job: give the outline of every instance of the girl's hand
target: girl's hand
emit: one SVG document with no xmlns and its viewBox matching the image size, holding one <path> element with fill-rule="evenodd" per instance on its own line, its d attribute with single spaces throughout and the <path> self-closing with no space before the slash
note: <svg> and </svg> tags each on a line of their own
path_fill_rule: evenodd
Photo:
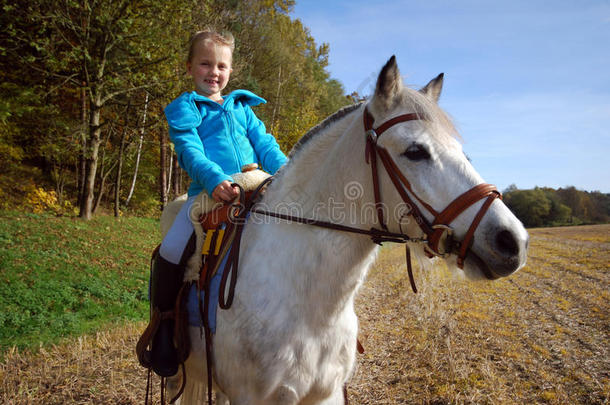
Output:
<svg viewBox="0 0 610 405">
<path fill-rule="evenodd" d="M 239 194 L 239 189 L 236 187 L 232 187 L 229 181 L 225 180 L 215 187 L 212 193 L 213 199 L 217 202 L 230 202 L 234 200 Z"/>
</svg>

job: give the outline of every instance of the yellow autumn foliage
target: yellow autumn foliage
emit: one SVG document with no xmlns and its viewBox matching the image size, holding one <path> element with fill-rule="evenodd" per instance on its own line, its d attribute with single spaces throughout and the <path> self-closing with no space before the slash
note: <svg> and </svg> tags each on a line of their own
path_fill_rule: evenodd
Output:
<svg viewBox="0 0 610 405">
<path fill-rule="evenodd" d="M 58 215 L 73 210 L 72 204 L 69 201 L 65 200 L 60 204 L 57 194 L 54 190 L 48 191 L 41 187 L 37 187 L 35 184 L 31 183 L 25 187 L 26 195 L 23 202 L 23 208 L 31 210 L 35 213 L 39 213 L 51 211 Z"/>
</svg>

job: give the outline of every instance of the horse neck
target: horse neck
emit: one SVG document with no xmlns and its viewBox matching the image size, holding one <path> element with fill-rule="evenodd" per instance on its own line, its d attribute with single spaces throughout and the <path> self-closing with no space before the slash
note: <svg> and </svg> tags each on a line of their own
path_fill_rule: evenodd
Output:
<svg viewBox="0 0 610 405">
<path fill-rule="evenodd" d="M 360 122 L 361 114 L 354 111 L 355 116 L 345 118 L 346 122 L 339 122 L 336 126 L 327 128 L 294 156 L 269 189 L 263 201 L 266 209 L 298 216 L 369 229 L 371 225 L 357 214 L 368 195 L 368 191 L 355 200 L 346 195 L 345 188 L 347 184 L 359 185 L 364 192 L 369 186 L 370 171 L 364 160 L 364 142 L 359 142 L 364 136 Z M 292 251 L 281 252 L 293 266 L 278 277 L 288 278 L 287 284 L 295 287 L 294 296 L 300 298 L 304 313 L 311 317 L 312 322 L 327 324 L 342 313 L 350 303 L 374 259 L 377 247 L 368 236 L 318 228 L 306 225 L 275 223 L 284 232 L 290 232 L 289 241 L 300 248 Z M 295 255 L 302 256 L 300 260 L 294 260 Z"/>
</svg>

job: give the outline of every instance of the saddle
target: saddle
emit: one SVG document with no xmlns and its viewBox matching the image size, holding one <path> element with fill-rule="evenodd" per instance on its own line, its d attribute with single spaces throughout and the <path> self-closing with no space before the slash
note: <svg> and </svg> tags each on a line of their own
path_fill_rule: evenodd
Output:
<svg viewBox="0 0 610 405">
<path fill-rule="evenodd" d="M 188 243 L 191 255 L 186 263 L 182 287 L 179 293 L 172 313 L 162 315 L 175 319 L 174 340 L 183 372 L 182 385 L 178 393 L 169 403 L 173 403 L 182 394 L 186 381 L 184 364 L 190 352 L 189 321 L 189 313 L 195 312 L 194 318 L 198 320 L 197 324 L 203 327 L 205 334 L 207 361 L 211 362 L 212 336 L 215 326 L 210 324 L 211 313 L 215 324 L 215 307 L 229 308 L 231 304 L 235 285 L 240 238 L 248 209 L 262 193 L 262 189 L 271 179 L 269 174 L 255 168 L 245 168 L 244 172 L 232 175 L 235 185 L 240 188 L 240 195 L 238 200 L 230 204 L 216 202 L 204 192 L 200 193 L 192 204 L 189 214 L 195 233 L 194 243 Z M 148 399 L 150 377 L 150 368 L 146 353 L 160 320 L 158 315 L 153 314 L 149 325 L 140 338 L 136 347 L 136 351 L 141 364 L 149 370 L 149 382 L 147 386 L 146 403 Z M 167 234 L 176 216 L 187 199 L 186 195 L 179 197 L 167 205 L 161 216 L 161 225 L 163 237 Z M 214 283 L 216 291 L 211 290 L 212 280 L 219 270 L 224 257 L 224 262 L 230 262 L 223 268 L 222 281 Z M 187 305 L 191 303 L 189 293 L 195 289 L 195 307 L 187 309 Z M 224 293 L 230 272 L 229 298 L 225 300 Z M 151 263 L 155 260 L 160 245 L 153 252 Z M 203 291 L 205 299 L 201 303 L 199 291 Z M 162 382 L 162 403 L 164 402 L 163 381 Z M 232 247 L 234 239 L 236 246 Z"/>
<path fill-rule="evenodd" d="M 198 281 L 203 264 L 202 255 L 205 240 L 209 240 L 207 248 L 211 248 L 214 254 L 216 246 L 206 236 L 209 232 L 214 230 L 227 221 L 232 206 L 214 201 L 204 190 L 197 196 L 189 214 L 194 227 L 196 238 L 194 250 L 187 262 L 183 282 Z M 271 176 L 262 170 L 245 168 L 243 172 L 231 175 L 235 183 L 248 195 L 255 191 L 260 184 Z M 173 223 L 175 218 L 187 199 L 186 194 L 168 203 L 162 213 L 160 221 L 162 237 L 166 235 Z"/>
</svg>

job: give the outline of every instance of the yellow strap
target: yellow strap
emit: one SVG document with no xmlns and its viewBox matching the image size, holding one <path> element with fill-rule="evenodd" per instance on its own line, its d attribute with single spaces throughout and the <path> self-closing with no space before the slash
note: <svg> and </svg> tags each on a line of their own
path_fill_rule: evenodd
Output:
<svg viewBox="0 0 610 405">
<path fill-rule="evenodd" d="M 214 253 L 215 257 L 216 256 L 219 254 L 222 243 L 223 238 L 225 230 L 223 229 L 219 229 L 215 248 Z"/>
<path fill-rule="evenodd" d="M 202 255 L 208 255 L 210 250 L 211 241 L 214 233 L 216 231 L 213 229 L 211 229 L 207 231 L 202 249 Z"/>
</svg>

